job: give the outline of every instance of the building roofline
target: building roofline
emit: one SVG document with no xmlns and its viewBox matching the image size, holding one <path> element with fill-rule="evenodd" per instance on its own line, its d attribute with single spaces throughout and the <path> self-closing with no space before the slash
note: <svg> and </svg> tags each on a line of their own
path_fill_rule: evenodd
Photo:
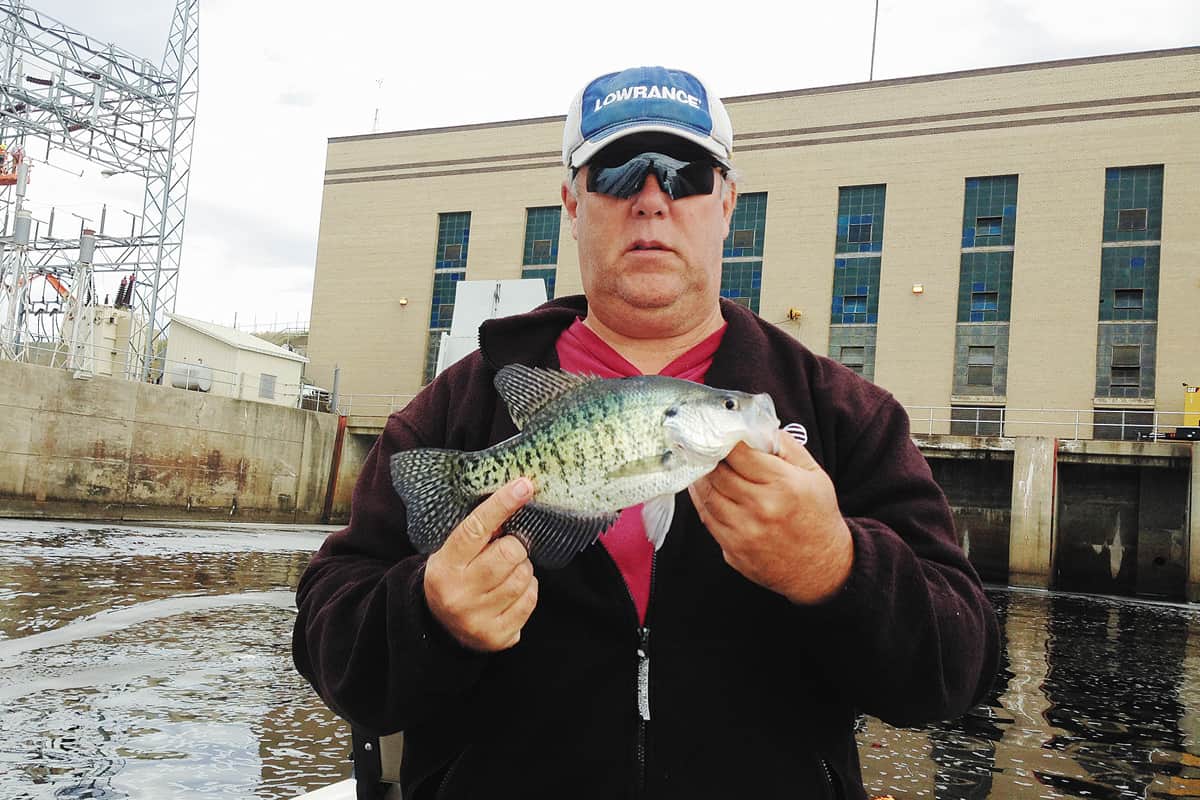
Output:
<svg viewBox="0 0 1200 800">
<path fill-rule="evenodd" d="M 1049 69 L 1101 63 L 1194 55 L 1200 55 L 1200 46 L 1182 47 L 1034 62 L 929 74 L 880 80 L 855 82 L 800 89 L 723 97 L 722 101 L 728 104 L 813 95 L 858 89 L 887 87 L 1044 69 Z M 328 143 L 337 143 L 424 135 L 432 133 L 447 133 L 473 131 L 565 121 L 565 115 L 557 115 L 448 126 L 440 126 L 387 132 L 329 137 Z"/>
<path fill-rule="evenodd" d="M 177 323 L 208 337 L 214 339 L 237 349 L 285 359 L 307 364 L 310 359 L 299 354 L 285 349 L 265 340 L 261 340 L 262 346 L 240 342 L 222 334 L 219 329 L 225 327 L 219 325 L 172 313 L 168 315 L 172 323 Z"/>
<path fill-rule="evenodd" d="M 721 98 L 725 104 L 836 92 L 854 89 L 871 88 L 923 83 L 1000 74 L 1113 62 L 1193 55 L 1200 55 L 1200 46 L 1185 47 L 1063 59 L 954 71 L 880 80 L 855 82 L 802 89 L 744 95 Z"/>
</svg>

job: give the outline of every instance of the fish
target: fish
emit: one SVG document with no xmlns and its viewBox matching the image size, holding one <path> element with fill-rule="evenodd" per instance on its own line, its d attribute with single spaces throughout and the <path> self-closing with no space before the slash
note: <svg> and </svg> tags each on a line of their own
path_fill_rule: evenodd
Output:
<svg viewBox="0 0 1200 800">
<path fill-rule="evenodd" d="M 499 369 L 493 382 L 519 433 L 479 452 L 418 448 L 395 453 L 390 460 L 391 482 L 406 507 L 408 538 L 420 553 L 433 553 L 481 500 L 520 475 L 532 480 L 535 495 L 504 523 L 501 533 L 516 536 L 525 545 L 534 564 L 549 569 L 562 568 L 613 524 L 622 510 L 642 504 L 646 534 L 656 550 L 662 546 L 674 515 L 674 495 L 713 469 L 740 441 L 765 452 L 778 453 L 779 420 L 770 394 L 751 394 L 663 376 L 603 378 L 511 363 Z"/>
</svg>

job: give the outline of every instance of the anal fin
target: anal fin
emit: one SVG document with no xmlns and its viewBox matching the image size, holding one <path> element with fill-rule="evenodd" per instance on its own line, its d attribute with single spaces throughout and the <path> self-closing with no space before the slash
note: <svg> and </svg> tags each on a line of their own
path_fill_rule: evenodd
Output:
<svg viewBox="0 0 1200 800">
<path fill-rule="evenodd" d="M 536 503 L 529 503 L 519 509 L 504 525 L 505 532 L 518 538 L 526 547 L 534 564 L 549 569 L 562 568 L 577 554 L 593 542 L 616 521 L 618 513 L 614 512 L 583 515 Z"/>
</svg>

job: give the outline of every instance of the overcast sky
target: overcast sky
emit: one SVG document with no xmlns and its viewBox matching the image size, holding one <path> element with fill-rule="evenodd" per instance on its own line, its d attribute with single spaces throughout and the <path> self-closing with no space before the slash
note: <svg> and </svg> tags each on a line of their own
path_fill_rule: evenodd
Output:
<svg viewBox="0 0 1200 800">
<path fill-rule="evenodd" d="M 371 132 L 377 109 L 380 132 L 563 114 L 575 90 L 594 75 L 642 63 L 686 68 L 704 77 L 719 95 L 732 96 L 867 80 L 875 0 L 784 3 L 773 1 L 650 3 L 622 0 L 586 2 L 408 2 L 393 0 L 200 0 L 200 100 L 192 164 L 184 253 L 176 302 L 178 313 L 225 324 L 282 323 L 309 318 L 327 138 Z M 876 79 L 1200 44 L 1200 0 L 880 0 L 875 65 Z M 143 182 L 128 175 L 102 179 L 97 168 L 53 156 L 37 172 L 29 193 L 36 210 L 57 205 L 56 227 L 82 224 L 71 213 L 98 221 L 100 203 L 108 203 L 107 233 L 132 223 L 123 209 L 140 212 Z M 95 38 L 159 62 L 165 47 L 175 0 L 27 0 L 27 4 Z"/>
</svg>

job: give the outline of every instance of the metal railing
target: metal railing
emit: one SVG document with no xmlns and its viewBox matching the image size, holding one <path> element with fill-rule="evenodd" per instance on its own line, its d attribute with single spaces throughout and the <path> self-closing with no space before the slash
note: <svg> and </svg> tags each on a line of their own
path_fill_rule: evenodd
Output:
<svg viewBox="0 0 1200 800">
<path fill-rule="evenodd" d="M 343 415 L 380 416 L 386 416 L 405 407 L 415 394 L 373 394 L 359 393 L 357 394 L 343 394 L 338 397 L 338 413 Z"/>
<path fill-rule="evenodd" d="M 180 378 L 185 385 L 172 387 L 227 397 L 323 411 L 332 411 L 329 393 L 304 383 L 274 382 L 270 397 L 259 396 L 263 386 L 260 373 L 236 372 L 202 364 L 155 357 L 152 361 L 148 382 L 170 386 Z M 67 369 L 78 378 L 84 379 L 98 376 L 137 381 L 139 368 L 135 353 L 99 356 L 94 352 L 101 347 L 82 346 L 72 355 L 65 344 L 41 341 L 28 341 L 20 344 L 16 360 L 35 365 Z M 202 384 L 209 384 L 205 390 L 198 389 Z"/>
<path fill-rule="evenodd" d="M 1052 435 L 1067 439 L 1155 440 L 1172 438 L 1177 428 L 1186 427 L 1185 413 L 1138 408 L 1105 407 L 1085 409 L 1013 408 L 995 406 L 934 406 L 910 405 L 906 407 L 912 432 L 928 434 L 941 433 L 959 433 L 982 436 Z"/>
</svg>

